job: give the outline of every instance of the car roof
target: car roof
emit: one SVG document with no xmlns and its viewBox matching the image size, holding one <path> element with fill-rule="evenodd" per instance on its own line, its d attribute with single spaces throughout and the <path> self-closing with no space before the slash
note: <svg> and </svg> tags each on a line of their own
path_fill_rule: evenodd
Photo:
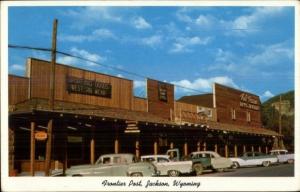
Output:
<svg viewBox="0 0 300 192">
<path fill-rule="evenodd" d="M 100 156 L 103 157 L 116 157 L 120 156 L 127 157 L 132 157 L 135 155 L 128 153 L 120 153 L 116 154 L 105 154 Z"/>
<path fill-rule="evenodd" d="M 156 157 L 160 157 L 169 158 L 169 155 L 144 155 L 140 157 L 143 158 L 147 158 L 151 157 L 155 158 Z"/>
</svg>

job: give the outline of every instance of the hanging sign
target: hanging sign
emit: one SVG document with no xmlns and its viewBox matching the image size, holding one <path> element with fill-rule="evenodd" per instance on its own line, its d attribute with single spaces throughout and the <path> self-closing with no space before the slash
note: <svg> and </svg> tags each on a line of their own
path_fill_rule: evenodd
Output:
<svg viewBox="0 0 300 192">
<path fill-rule="evenodd" d="M 38 140 L 42 140 L 40 141 L 45 140 L 47 139 L 47 133 L 43 131 L 37 131 L 35 134 L 35 139 Z"/>
</svg>

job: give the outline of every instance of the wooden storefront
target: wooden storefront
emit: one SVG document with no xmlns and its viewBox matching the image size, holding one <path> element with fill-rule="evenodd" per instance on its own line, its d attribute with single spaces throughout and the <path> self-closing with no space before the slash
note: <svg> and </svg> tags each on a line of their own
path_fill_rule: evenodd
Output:
<svg viewBox="0 0 300 192">
<path fill-rule="evenodd" d="M 281 137 L 278 133 L 262 128 L 260 120 L 260 114 L 256 107 L 260 105 L 259 98 L 252 94 L 248 94 L 246 99 L 240 97 L 244 92 L 216 84 L 214 89 L 213 106 L 204 106 L 174 100 L 174 85 L 150 79 L 147 79 L 147 98 L 141 98 L 133 96 L 133 81 L 59 64 L 56 65 L 55 84 L 55 95 L 54 110 L 50 109 L 48 104 L 49 92 L 50 66 L 49 62 L 32 58 L 28 59 L 26 77 L 9 76 L 9 167 L 11 175 L 21 172 L 28 171 L 33 175 L 35 171 L 45 171 L 52 169 L 66 168 L 76 164 L 94 163 L 101 154 L 112 153 L 133 153 L 137 156 L 148 154 L 164 153 L 168 148 L 179 148 L 182 154 L 186 155 L 192 151 L 207 150 L 216 151 L 224 156 L 237 156 L 246 151 L 252 150 L 265 152 L 271 148 L 275 137 Z M 34 137 L 36 132 L 45 132 L 48 137 L 43 140 L 38 140 Z M 231 119 L 233 108 L 237 117 Z M 246 117 L 250 112 L 250 120 Z"/>
</svg>

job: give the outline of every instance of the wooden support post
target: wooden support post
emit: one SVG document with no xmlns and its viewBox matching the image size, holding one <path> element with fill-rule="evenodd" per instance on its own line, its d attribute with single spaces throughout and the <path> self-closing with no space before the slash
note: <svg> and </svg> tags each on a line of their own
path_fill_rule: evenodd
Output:
<svg viewBox="0 0 300 192">
<path fill-rule="evenodd" d="M 46 146 L 46 150 L 45 167 L 45 176 L 49 176 L 50 171 L 51 167 L 51 161 L 52 145 L 52 135 L 53 123 L 53 119 L 50 119 L 48 122 L 48 136 Z"/>
<path fill-rule="evenodd" d="M 30 144 L 31 142 L 30 147 L 30 175 L 33 176 L 34 176 L 35 170 L 34 166 L 35 168 L 35 122 L 31 122 L 31 135 L 30 142 L 31 140 Z"/>
<path fill-rule="evenodd" d="M 158 153 L 158 148 L 157 141 L 155 141 L 153 145 L 154 149 L 154 155 L 157 155 Z"/>
<path fill-rule="evenodd" d="M 136 157 L 138 157 L 139 159 L 140 155 L 139 142 L 139 140 L 136 140 L 135 145 L 135 153 Z"/>
<path fill-rule="evenodd" d="M 187 156 L 188 154 L 188 145 L 186 141 L 184 144 L 184 156 Z"/>
<path fill-rule="evenodd" d="M 261 152 L 261 146 L 259 146 L 258 149 L 259 152 Z"/>
<path fill-rule="evenodd" d="M 114 148 L 115 154 L 118 154 L 119 152 L 119 140 L 116 138 L 114 142 Z"/>
<path fill-rule="evenodd" d="M 216 143 L 214 146 L 214 150 L 217 154 L 218 150 L 218 145 Z"/>
<path fill-rule="evenodd" d="M 90 163 L 93 164 L 95 163 L 95 129 L 94 124 L 91 128 L 91 133 L 92 131 L 91 135 L 90 146 Z"/>
<path fill-rule="evenodd" d="M 170 149 L 173 149 L 174 147 L 174 143 L 172 141 L 170 144 Z"/>
<path fill-rule="evenodd" d="M 228 146 L 229 145 L 225 144 L 225 157 L 228 158 Z"/>
<path fill-rule="evenodd" d="M 265 153 L 268 154 L 268 146 L 265 146 Z"/>
<path fill-rule="evenodd" d="M 238 156 L 238 152 L 237 148 L 238 150 L 236 143 L 234 146 L 234 156 L 237 157 Z"/>
<path fill-rule="evenodd" d="M 246 147 L 247 146 L 243 145 L 243 153 L 247 152 L 246 151 Z"/>
<path fill-rule="evenodd" d="M 251 147 L 251 151 L 254 152 L 254 146 L 252 145 Z"/>
<path fill-rule="evenodd" d="M 201 144 L 199 140 L 197 143 L 197 151 L 201 151 Z"/>
<path fill-rule="evenodd" d="M 203 151 L 206 151 L 206 142 L 204 142 L 203 145 Z"/>
</svg>

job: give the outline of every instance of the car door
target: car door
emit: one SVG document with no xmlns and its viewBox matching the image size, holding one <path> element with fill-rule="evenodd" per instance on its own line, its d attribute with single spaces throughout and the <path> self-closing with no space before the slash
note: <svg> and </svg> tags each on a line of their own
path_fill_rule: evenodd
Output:
<svg viewBox="0 0 300 192">
<path fill-rule="evenodd" d="M 101 159 L 99 163 L 95 167 L 93 171 L 93 175 L 98 176 L 112 176 L 112 161 L 111 157 L 105 157 Z"/>
<path fill-rule="evenodd" d="M 245 153 L 241 159 L 243 160 L 244 166 L 252 166 L 256 164 L 255 161 L 256 163 L 256 161 L 253 156 L 253 153 L 252 152 L 248 152 L 246 153 Z"/>
<path fill-rule="evenodd" d="M 170 161 L 167 159 L 163 157 L 157 157 L 155 163 L 154 163 L 157 167 L 157 168 L 161 173 L 161 175 L 165 175 L 168 174 L 168 171 L 171 170 L 172 165 Z"/>
<path fill-rule="evenodd" d="M 228 167 L 226 163 L 225 161 L 224 163 L 224 158 L 222 157 L 217 157 L 213 155 L 215 154 L 207 154 L 209 155 L 211 159 L 211 163 L 214 169 L 226 168 Z"/>
</svg>

